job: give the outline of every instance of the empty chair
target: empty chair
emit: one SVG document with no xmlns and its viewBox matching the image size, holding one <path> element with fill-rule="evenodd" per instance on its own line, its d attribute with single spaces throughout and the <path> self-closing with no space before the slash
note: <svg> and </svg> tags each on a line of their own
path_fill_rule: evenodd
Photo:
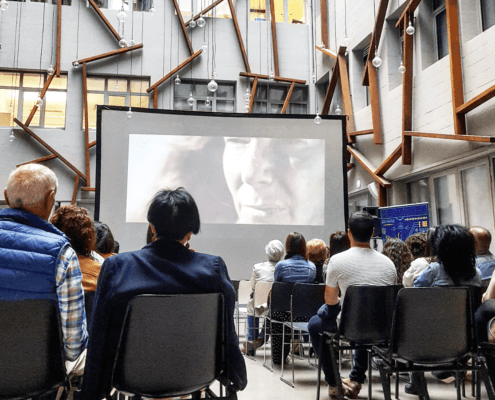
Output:
<svg viewBox="0 0 495 400">
<path fill-rule="evenodd" d="M 225 332 L 223 312 L 223 296 L 218 293 L 208 294 L 166 295 L 140 295 L 133 298 L 128 304 L 112 377 L 112 386 L 119 391 L 154 398 L 160 398 L 193 394 L 193 398 L 200 398 L 201 389 L 211 393 L 209 387 L 225 367 Z M 227 388 L 227 399 L 237 399 L 235 391 Z"/>
<path fill-rule="evenodd" d="M 240 280 L 239 283 L 237 295 L 237 310 L 236 314 L 237 324 L 237 334 L 240 335 L 240 321 L 243 320 L 246 322 L 247 318 L 247 304 L 249 300 L 251 292 L 251 286 L 249 281 L 245 280 Z"/>
</svg>

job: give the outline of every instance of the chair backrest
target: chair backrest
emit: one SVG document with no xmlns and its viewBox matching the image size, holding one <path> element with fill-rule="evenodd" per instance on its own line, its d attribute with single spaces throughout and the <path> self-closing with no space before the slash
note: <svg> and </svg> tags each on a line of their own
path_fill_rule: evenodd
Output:
<svg viewBox="0 0 495 400">
<path fill-rule="evenodd" d="M 249 301 L 252 290 L 250 281 L 244 280 L 239 281 L 238 304 L 242 305 L 246 305 Z"/>
<path fill-rule="evenodd" d="M 487 291 L 489 284 L 491 280 L 491 278 L 489 279 L 485 279 L 481 281 L 481 293 L 482 295 Z"/>
<path fill-rule="evenodd" d="M 292 291 L 291 302 L 292 318 L 308 318 L 308 319 L 317 314 L 318 310 L 325 301 L 324 299 L 325 285 L 304 283 L 295 283 Z"/>
<path fill-rule="evenodd" d="M 85 291 L 84 294 L 84 299 L 86 316 L 88 328 L 92 319 L 93 300 L 94 298 L 95 292 L 91 292 Z"/>
<path fill-rule="evenodd" d="M 210 294 L 164 295 L 140 295 L 133 298 L 128 304 L 113 372 L 112 385 L 118 390 L 148 397 L 171 397 L 189 394 L 208 387 L 218 376 L 224 365 L 225 354 L 224 315 L 223 295 L 218 293 Z"/>
<path fill-rule="evenodd" d="M 61 328 L 57 300 L 23 300 L 21 301 L 0 301 L 0 398 L 30 398 L 49 391 L 64 384 L 66 378 L 63 354 L 63 338 Z"/>
<path fill-rule="evenodd" d="M 239 280 L 231 280 L 233 286 L 235 291 L 235 299 L 236 303 L 238 301 L 239 289 Z"/>
<path fill-rule="evenodd" d="M 397 295 L 400 289 L 399 285 L 384 286 L 354 285 L 347 288 L 343 305 L 339 329 L 340 335 L 353 342 L 371 344 L 387 342 L 389 341 L 394 312 L 395 303 Z"/>
<path fill-rule="evenodd" d="M 270 313 L 290 311 L 292 290 L 295 283 L 285 282 L 274 282 L 272 286 L 270 305 Z"/>
<path fill-rule="evenodd" d="M 412 362 L 428 364 L 438 364 L 451 362 L 463 356 L 470 350 L 472 329 L 471 310 L 469 289 L 464 287 L 435 287 L 431 288 L 405 288 L 400 291 L 397 298 L 393 330 L 391 340 L 391 350 L 400 357 Z"/>
<path fill-rule="evenodd" d="M 254 307 L 267 303 L 268 296 L 273 285 L 273 282 L 256 282 L 255 286 L 254 299 L 253 297 L 254 303 Z"/>
</svg>

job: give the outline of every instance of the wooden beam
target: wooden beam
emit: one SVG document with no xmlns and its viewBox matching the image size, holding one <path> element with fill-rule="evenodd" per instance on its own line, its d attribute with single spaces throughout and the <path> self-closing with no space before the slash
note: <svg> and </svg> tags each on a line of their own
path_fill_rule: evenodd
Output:
<svg viewBox="0 0 495 400">
<path fill-rule="evenodd" d="M 414 13 L 417 8 L 421 2 L 421 0 L 410 0 L 408 4 L 399 18 L 396 24 L 396 28 L 401 28 L 399 27 L 403 25 L 403 21 L 405 24 L 405 28 L 407 28 L 409 20 L 405 17 L 409 16 L 413 16 Z"/>
<path fill-rule="evenodd" d="M 156 110 L 158 107 L 158 95 L 156 87 L 155 90 L 153 92 L 153 105 Z"/>
<path fill-rule="evenodd" d="M 287 95 L 282 109 L 281 114 L 285 114 L 288 106 L 289 104 L 290 98 L 292 94 L 295 85 L 295 81 L 294 83 L 293 81 L 290 87 Z"/>
<path fill-rule="evenodd" d="M 82 191 L 91 192 L 95 192 L 95 188 L 93 187 L 82 187 L 81 189 Z"/>
<path fill-rule="evenodd" d="M 321 114 L 324 115 L 328 115 L 328 114 L 332 100 L 338 80 L 339 74 L 339 63 L 335 63 L 333 70 L 332 75 L 330 79 L 326 94 L 324 100 Z"/>
<path fill-rule="evenodd" d="M 447 29 L 448 35 L 450 70 L 452 97 L 452 101 L 454 121 L 454 130 L 457 135 L 467 135 L 466 119 L 464 114 L 458 114 L 456 111 L 457 108 L 464 104 L 463 82 L 462 65 L 462 61 L 460 45 L 459 25 L 457 0 L 446 0 Z"/>
<path fill-rule="evenodd" d="M 55 75 L 55 74 L 51 75 L 48 75 L 48 78 L 44 85 L 42 90 L 40 94 L 40 98 L 43 99 Z M 25 123 L 26 126 L 29 126 L 38 108 L 38 107 L 35 103 Z"/>
<path fill-rule="evenodd" d="M 30 161 L 16 165 L 16 167 L 23 166 L 21 165 L 33 164 L 42 162 L 47 161 L 52 159 L 57 158 L 54 154 L 47 156 L 43 157 Z"/>
<path fill-rule="evenodd" d="M 327 48 L 323 48 L 320 46 L 316 45 L 315 48 L 319 50 L 323 53 L 329 56 L 334 59 L 338 58 L 337 57 L 337 55 L 333 53 L 329 50 Z"/>
<path fill-rule="evenodd" d="M 80 171 L 60 154 L 45 142 L 32 131 L 29 128 L 16 118 L 14 118 L 14 122 L 18 125 L 27 133 L 37 141 L 44 147 L 63 162 L 66 165 L 78 175 L 86 181 L 85 175 Z"/>
<path fill-rule="evenodd" d="M 187 32 L 187 29 L 183 19 L 182 16 L 177 0 L 173 0 L 174 7 L 176 12 L 183 35 L 190 53 L 193 56 L 194 52 L 191 41 Z"/>
<path fill-rule="evenodd" d="M 344 113 L 347 117 L 347 132 L 356 130 L 355 129 L 350 88 L 347 66 L 345 55 L 339 54 L 337 58 L 337 62 L 339 63 L 339 74 L 341 90 L 343 99 L 343 103 Z M 353 141 L 352 138 L 348 137 L 350 141 Z"/>
<path fill-rule="evenodd" d="M 118 42 L 122 39 L 121 37 L 101 11 L 94 1 L 95 0 L 88 0 L 90 4 L 96 12 L 105 25 L 106 25 Z"/>
<path fill-rule="evenodd" d="M 466 114 L 492 98 L 495 97 L 495 84 L 489 88 L 478 95 L 457 108 L 456 111 L 457 114 Z"/>
<path fill-rule="evenodd" d="M 74 186 L 72 199 L 71 201 L 71 205 L 75 205 L 76 203 L 78 188 L 80 179 L 79 175 L 76 175 Z"/>
<path fill-rule="evenodd" d="M 127 47 L 105 53 L 98 55 L 75 61 L 72 63 L 73 65 L 77 62 L 81 65 L 84 63 L 88 63 L 99 60 L 107 58 L 124 53 L 142 48 L 144 44 L 138 44 L 136 45 Z"/>
<path fill-rule="evenodd" d="M 95 146 L 96 146 L 97 142 L 96 140 L 94 141 L 89 143 L 89 147 L 91 148 Z"/>
<path fill-rule="evenodd" d="M 412 112 L 413 68 L 413 36 L 409 35 L 405 32 L 407 25 L 405 20 L 403 20 L 403 24 L 401 29 L 403 29 L 403 63 L 406 69 L 402 77 L 403 81 L 402 88 L 402 165 L 411 165 L 412 159 L 412 144 L 411 137 L 404 134 L 405 131 L 411 131 L 412 127 Z"/>
<path fill-rule="evenodd" d="M 202 50 L 200 49 L 195 53 L 179 65 L 158 81 L 152 85 L 147 89 L 146 90 L 148 94 L 150 92 L 159 86 L 162 83 L 168 79 L 179 71 L 184 67 L 190 63 L 197 57 L 201 54 L 202 54 Z"/>
<path fill-rule="evenodd" d="M 379 166 L 375 172 L 376 175 L 380 175 L 381 176 L 385 174 L 402 155 L 402 144 L 400 144 L 384 162 Z"/>
<path fill-rule="evenodd" d="M 369 129 L 367 130 L 366 130 L 350 132 L 349 133 L 348 135 L 352 137 L 366 135 L 373 134 L 373 129 Z"/>
<path fill-rule="evenodd" d="M 375 168 L 371 164 L 365 157 L 365 156 L 356 149 L 350 146 L 347 146 L 347 149 L 352 155 L 368 172 L 380 185 L 388 188 L 392 186 L 391 182 L 384 178 L 375 174 Z"/>
<path fill-rule="evenodd" d="M 347 163 L 347 172 L 354 168 L 354 164 L 352 163 Z"/>
<path fill-rule="evenodd" d="M 378 195 L 377 204 L 378 202 L 378 207 L 386 207 L 387 205 L 387 191 L 385 187 L 379 184 L 377 186 Z"/>
<path fill-rule="evenodd" d="M 371 61 L 375 55 L 375 49 L 378 49 L 381 36 L 388 6 L 389 0 L 380 0 L 378 11 L 376 16 L 374 28 L 370 44 L 370 48 L 364 70 L 362 82 L 363 86 L 369 86 L 369 68 L 373 66 L 367 62 Z"/>
<path fill-rule="evenodd" d="M 82 63 L 83 79 L 83 92 L 84 114 L 84 121 L 85 143 L 85 171 L 87 179 L 87 183 L 90 184 L 90 167 L 89 144 L 89 117 L 88 102 L 87 79 L 87 68 L 86 63 Z"/>
<path fill-rule="evenodd" d="M 298 84 L 306 84 L 306 80 L 301 80 L 297 79 L 287 78 L 276 76 L 275 75 L 274 80 L 274 81 L 291 83 L 294 82 Z M 253 78 L 257 78 L 266 80 L 270 79 L 268 75 L 257 74 L 245 72 L 240 72 L 239 75 L 244 77 Z"/>
<path fill-rule="evenodd" d="M 252 113 L 253 103 L 254 105 L 254 100 L 256 92 L 258 80 L 258 77 L 255 77 L 254 80 L 251 92 L 251 95 L 249 105 L 249 113 Z"/>
<path fill-rule="evenodd" d="M 251 72 L 248 60 L 247 55 L 242 38 L 241 32 L 239 26 L 235 10 L 234 5 L 232 0 L 228 0 L 229 5 L 233 22 L 242 56 L 244 62 L 245 68 L 247 72 Z"/>
<path fill-rule="evenodd" d="M 61 40 L 62 18 L 62 0 L 58 0 L 57 3 L 57 37 L 56 52 L 56 56 L 55 73 L 57 77 L 60 77 L 60 69 L 61 47 Z"/>
<path fill-rule="evenodd" d="M 275 76 L 280 76 L 279 69 L 278 53 L 277 38 L 276 28 L 275 5 L 274 0 L 270 0 L 270 17 L 272 36 L 273 53 L 274 61 L 274 66 L 275 70 L 274 72 Z"/>
<path fill-rule="evenodd" d="M 320 8 L 321 30 L 321 35 L 322 41 L 326 48 L 329 48 L 329 43 L 328 22 L 328 13 L 327 0 L 320 0 Z"/>
<path fill-rule="evenodd" d="M 383 137 L 381 119 L 380 101 L 379 94 L 379 88 L 377 75 L 376 70 L 373 66 L 371 61 L 369 58 L 367 64 L 368 65 L 369 89 L 371 108 L 373 130 L 374 140 L 374 145 L 383 145 Z"/>
<path fill-rule="evenodd" d="M 495 137 L 489 136 L 484 136 L 462 135 L 458 135 L 431 133 L 415 132 L 411 131 L 407 131 L 403 133 L 409 137 L 419 137 L 439 139 L 453 140 L 468 141 L 472 142 L 489 143 L 495 143 Z"/>
<path fill-rule="evenodd" d="M 191 19 L 184 23 L 187 28 L 192 20 L 196 20 L 202 15 L 204 16 L 210 11 L 218 5 L 224 1 L 225 0 L 218 0 L 216 1 L 204 9 L 198 14 L 196 15 Z"/>
</svg>

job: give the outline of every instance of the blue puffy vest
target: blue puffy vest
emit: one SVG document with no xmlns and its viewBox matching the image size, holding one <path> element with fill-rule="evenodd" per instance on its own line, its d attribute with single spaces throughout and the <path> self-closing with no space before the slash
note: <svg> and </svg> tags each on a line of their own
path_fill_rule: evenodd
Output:
<svg viewBox="0 0 495 400">
<path fill-rule="evenodd" d="M 51 299 L 57 300 L 56 285 L 56 263 L 62 249 L 69 243 L 67 237 L 51 224 L 35 215 L 23 210 L 15 209 L 5 209 L 0 211 L 0 300 Z"/>
</svg>

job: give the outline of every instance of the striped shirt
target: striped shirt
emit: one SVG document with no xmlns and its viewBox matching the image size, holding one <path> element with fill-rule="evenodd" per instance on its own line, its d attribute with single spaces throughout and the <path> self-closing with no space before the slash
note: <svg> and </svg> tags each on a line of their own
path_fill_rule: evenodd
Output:
<svg viewBox="0 0 495 400">
<path fill-rule="evenodd" d="M 77 256 L 74 250 L 68 245 L 61 250 L 59 258 L 57 261 L 56 286 L 64 341 L 64 349 L 67 360 L 74 361 L 83 352 L 87 345 L 88 336 L 85 309 L 84 306 L 84 294 L 82 286 L 82 277 Z"/>
<path fill-rule="evenodd" d="M 397 284 L 397 273 L 394 264 L 389 258 L 378 252 L 370 248 L 365 248 L 353 247 L 348 250 L 337 254 L 331 257 L 327 268 L 326 285 L 334 288 L 339 286 L 341 293 L 341 299 L 344 299 L 347 288 L 352 285 L 373 285 L 378 286 L 393 285 Z"/>
</svg>

